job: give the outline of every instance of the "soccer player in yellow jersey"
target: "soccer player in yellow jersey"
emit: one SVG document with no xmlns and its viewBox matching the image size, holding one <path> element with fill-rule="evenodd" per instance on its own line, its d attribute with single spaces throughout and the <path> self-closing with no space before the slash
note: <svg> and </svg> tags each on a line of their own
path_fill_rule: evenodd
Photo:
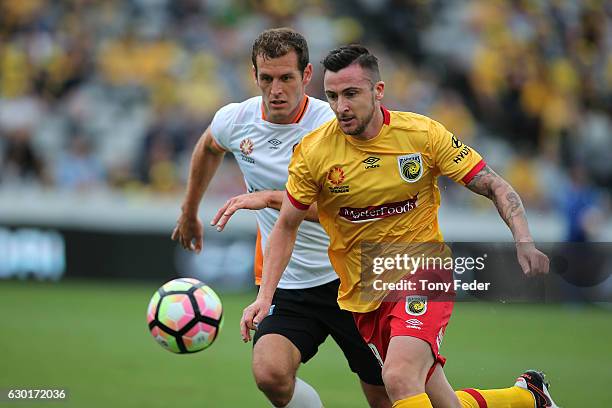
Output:
<svg viewBox="0 0 612 408">
<path fill-rule="evenodd" d="M 283 203 L 280 216 L 268 241 L 264 258 L 263 280 L 256 301 L 245 309 L 241 323 L 242 336 L 246 339 L 268 312 L 275 287 L 291 255 L 297 229 L 311 204 L 318 204 L 319 220 L 330 237 L 329 258 L 340 279 L 338 302 L 341 308 L 352 311 L 360 333 L 383 365 L 383 380 L 394 407 L 544 408 L 556 407 L 550 396 L 543 375 L 536 371 L 529 371 L 519 377 L 514 387 L 496 390 L 468 390 L 453 392 L 445 378 L 442 368 L 445 360 L 439 353 L 439 345 L 452 311 L 452 299 L 432 302 L 421 296 L 417 302 L 407 300 L 392 302 L 365 298 L 363 280 L 368 279 L 367 271 L 362 272 L 362 243 L 442 243 L 443 238 L 438 226 L 437 213 L 440 202 L 437 177 L 444 174 L 475 192 L 491 199 L 511 231 L 516 242 L 518 262 L 527 276 L 548 273 L 549 259 L 535 247 L 520 198 L 511 186 L 493 171 L 473 148 L 464 145 L 439 123 L 427 117 L 413 113 L 389 111 L 381 104 L 385 86 L 380 77 L 377 59 L 362 46 L 350 45 L 331 51 L 323 62 L 325 94 L 337 118 L 305 137 L 295 150 L 289 169 L 286 198 Z"/>
<path fill-rule="evenodd" d="M 203 227 L 198 215 L 198 208 L 209 183 L 227 152 L 237 159 L 249 192 L 229 200 L 216 216 L 214 222 L 220 231 L 232 212 L 240 208 L 257 209 L 258 233 L 264 244 L 279 215 L 293 146 L 301 141 L 302 137 L 333 118 L 334 114 L 327 103 L 305 95 L 312 74 L 307 41 L 300 33 L 288 28 L 267 29 L 258 35 L 252 45 L 253 78 L 261 94 L 239 103 L 230 103 L 219 110 L 195 147 L 191 163 L 189 180 L 181 214 L 172 235 L 185 249 L 201 251 L 203 243 Z M 351 370 L 357 374 L 369 405 L 373 408 L 387 408 L 391 405 L 383 385 L 381 367 L 358 331 L 351 313 L 340 309 L 336 301 L 339 280 L 330 263 L 325 250 L 329 239 L 319 224 L 305 222 L 300 229 L 292 261 L 285 270 L 266 320 L 259 328 L 254 339 L 252 367 L 255 382 L 273 406 L 288 408 L 321 408 L 322 402 L 316 390 L 296 375 L 301 364 L 308 362 L 317 352 L 319 347 L 330 335 L 345 355 Z"/>
</svg>

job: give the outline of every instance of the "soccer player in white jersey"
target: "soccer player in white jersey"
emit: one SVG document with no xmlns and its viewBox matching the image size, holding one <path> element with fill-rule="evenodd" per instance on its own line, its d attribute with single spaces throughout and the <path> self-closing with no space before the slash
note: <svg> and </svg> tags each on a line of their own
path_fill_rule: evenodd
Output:
<svg viewBox="0 0 612 408">
<path fill-rule="evenodd" d="M 300 34 L 290 29 L 282 28 L 264 31 L 255 40 L 252 51 L 253 73 L 262 95 L 242 102 L 229 104 L 219 110 L 197 144 L 193 153 L 186 196 L 172 238 L 179 241 L 184 248 L 198 252 L 202 249 L 203 231 L 198 211 L 202 196 L 226 152 L 234 154 L 244 176 L 249 194 L 232 198 L 212 220 L 220 229 L 237 208 L 261 209 L 256 212 L 261 242 L 264 246 L 278 217 L 288 173 L 288 166 L 294 147 L 305 135 L 335 117 L 327 103 L 308 96 L 304 92 L 312 76 L 312 66 L 309 62 L 307 43 Z M 291 260 L 283 273 L 267 317 L 259 323 L 254 339 L 252 368 L 258 387 L 276 407 L 320 408 L 322 404 L 316 390 L 295 376 L 300 363 L 306 362 L 316 354 L 318 347 L 330 334 L 342 350 L 352 371 L 358 375 L 367 400 L 371 407 L 391 407 L 383 385 L 380 365 L 358 332 L 351 313 L 340 310 L 336 298 L 339 282 L 327 256 L 328 237 L 317 222 L 305 222 L 297 232 L 296 246 Z M 309 216 L 317 220 L 316 207 Z"/>
</svg>

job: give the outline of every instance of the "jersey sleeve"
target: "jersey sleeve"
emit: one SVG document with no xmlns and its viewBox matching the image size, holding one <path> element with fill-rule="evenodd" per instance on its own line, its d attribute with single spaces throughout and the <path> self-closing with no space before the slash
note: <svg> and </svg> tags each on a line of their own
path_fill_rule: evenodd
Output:
<svg viewBox="0 0 612 408">
<path fill-rule="evenodd" d="M 304 153 L 302 143 L 295 146 L 293 155 L 288 168 L 288 180 L 286 184 L 286 189 L 288 197 L 294 206 L 301 210 L 307 210 L 312 203 L 316 201 L 319 193 L 319 187 L 309 168 L 309 164 L 307 161 L 307 157 Z"/>
<path fill-rule="evenodd" d="M 431 147 L 435 166 L 441 174 L 447 176 L 457 182 L 465 185 L 469 183 L 476 174 L 486 166 L 486 163 L 480 154 L 473 148 L 463 143 L 454 135 L 450 132 L 441 124 L 432 120 L 429 127 L 429 140 Z"/>
<path fill-rule="evenodd" d="M 236 117 L 239 104 L 233 103 L 223 107 L 217 111 L 210 125 L 212 135 L 219 147 L 227 151 L 230 151 L 230 140 L 233 127 Z"/>
</svg>

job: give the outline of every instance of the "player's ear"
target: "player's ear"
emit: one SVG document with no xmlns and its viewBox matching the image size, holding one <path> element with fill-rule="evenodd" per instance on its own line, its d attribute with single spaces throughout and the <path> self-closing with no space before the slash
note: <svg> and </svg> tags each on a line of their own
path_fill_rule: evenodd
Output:
<svg viewBox="0 0 612 408">
<path fill-rule="evenodd" d="M 258 85 L 257 76 L 257 70 L 255 66 L 253 64 L 252 69 L 253 78 L 255 85 Z"/>
<path fill-rule="evenodd" d="M 308 63 L 304 70 L 303 75 L 303 85 L 306 86 L 308 85 L 312 78 L 313 68 L 312 64 L 310 63 Z"/>
<path fill-rule="evenodd" d="M 381 101 L 383 99 L 384 95 L 384 91 L 385 83 L 382 81 L 378 81 L 375 85 L 374 87 L 375 97 L 377 101 Z"/>
</svg>

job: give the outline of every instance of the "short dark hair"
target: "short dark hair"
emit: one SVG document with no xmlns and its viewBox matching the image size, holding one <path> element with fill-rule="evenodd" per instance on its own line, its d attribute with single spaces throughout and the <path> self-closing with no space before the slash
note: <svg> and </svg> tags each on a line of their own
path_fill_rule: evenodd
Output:
<svg viewBox="0 0 612 408">
<path fill-rule="evenodd" d="M 322 62 L 325 69 L 333 72 L 337 72 L 353 64 L 357 64 L 366 70 L 370 71 L 373 81 L 377 82 L 381 80 L 377 57 L 370 53 L 368 49 L 358 44 L 352 44 L 337 48 L 329 52 Z"/>
<path fill-rule="evenodd" d="M 302 74 L 309 62 L 309 55 L 308 46 L 306 40 L 301 34 L 290 28 L 284 27 L 280 28 L 269 29 L 259 34 L 253 44 L 252 51 L 252 62 L 257 73 L 257 56 L 261 56 L 265 59 L 279 58 L 287 54 L 292 51 L 295 51 L 298 61 L 298 68 Z"/>
</svg>

